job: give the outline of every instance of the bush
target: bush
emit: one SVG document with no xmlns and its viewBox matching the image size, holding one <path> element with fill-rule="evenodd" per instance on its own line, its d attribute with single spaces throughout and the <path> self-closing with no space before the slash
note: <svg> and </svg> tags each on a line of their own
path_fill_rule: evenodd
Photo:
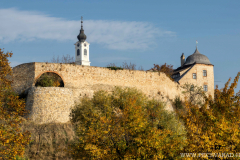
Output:
<svg viewBox="0 0 240 160">
<path fill-rule="evenodd" d="M 70 147 L 72 148 L 71 153 L 73 158 L 82 157 L 82 159 L 160 159 L 164 158 L 171 159 L 176 159 L 180 155 L 179 151 L 183 148 L 185 140 L 185 131 L 181 122 L 179 122 L 174 114 L 164 110 L 163 103 L 153 100 L 148 100 L 144 94 L 135 89 L 126 88 L 122 89 L 116 87 L 112 93 L 112 94 L 102 91 L 95 92 L 92 99 L 86 97 L 82 99 L 80 104 L 76 105 L 70 114 L 71 122 L 76 124 L 76 135 L 78 136 L 78 140 Z"/>
<path fill-rule="evenodd" d="M 183 103 L 180 98 L 179 96 L 176 96 L 173 103 L 177 110 L 178 109 L 183 109 Z"/>
<path fill-rule="evenodd" d="M 57 74 L 50 72 L 45 72 L 47 73 L 43 73 L 38 79 L 35 85 L 37 87 L 64 87 L 63 80 L 62 82 L 61 76 L 60 78 Z"/>
<path fill-rule="evenodd" d="M 27 131 L 24 132 L 20 131 L 20 126 L 22 122 L 21 116 L 22 116 L 28 112 L 25 109 L 25 102 L 19 98 L 13 90 L 11 86 L 12 82 L 10 79 L 12 79 L 12 70 L 9 64 L 8 59 L 8 58 L 12 56 L 12 53 L 7 53 L 5 54 L 0 48 L 0 105 L 0 159 L 14 159 L 14 157 L 18 155 L 21 156 L 25 153 L 24 152 L 25 146 L 29 143 L 30 139 L 30 133 Z"/>
<path fill-rule="evenodd" d="M 123 70 L 123 68 L 119 67 L 105 67 L 110 69 L 113 70 Z"/>
<path fill-rule="evenodd" d="M 220 90 L 216 87 L 214 95 L 214 100 L 209 94 L 208 98 L 205 94 L 204 97 L 204 103 L 200 105 L 194 101 L 191 97 L 194 96 L 203 96 L 201 89 L 195 88 L 194 86 L 188 87 L 193 93 L 188 93 L 191 95 L 188 100 L 186 97 L 184 112 L 177 112 L 184 122 L 187 132 L 187 145 L 181 153 L 214 153 L 219 155 L 219 153 L 237 154 L 240 152 L 240 130 L 239 126 L 240 122 L 239 115 L 240 117 L 240 92 L 234 96 L 234 90 L 237 86 L 237 83 L 240 75 L 240 71 L 235 78 L 233 83 L 228 87 L 231 79 L 229 79 L 224 88 Z M 239 159 L 239 157 L 231 157 L 231 159 Z M 225 159 L 227 157 L 221 157 L 221 159 Z M 207 157 L 204 158 L 208 159 Z"/>
</svg>

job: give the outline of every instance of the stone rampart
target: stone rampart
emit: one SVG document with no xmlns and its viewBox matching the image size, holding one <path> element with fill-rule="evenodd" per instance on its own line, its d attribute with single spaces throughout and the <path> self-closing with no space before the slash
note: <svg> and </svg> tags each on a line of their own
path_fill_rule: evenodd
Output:
<svg viewBox="0 0 240 160">
<path fill-rule="evenodd" d="M 48 122 L 52 120 L 60 122 L 68 122 L 69 111 L 70 107 L 81 97 L 85 95 L 92 97 L 94 91 L 101 90 L 111 91 L 115 86 L 124 87 L 134 87 L 140 90 L 150 98 L 152 98 L 163 101 L 167 103 L 166 110 L 174 110 L 168 100 L 172 100 L 177 96 L 183 98 L 181 94 L 182 90 L 179 84 L 170 80 L 164 73 L 126 70 L 111 70 L 107 68 L 90 66 L 85 66 L 69 64 L 45 63 L 39 63 L 35 62 L 33 63 L 23 64 L 13 68 L 13 72 L 15 80 L 13 87 L 19 94 L 26 89 L 30 89 L 28 95 L 26 107 L 31 111 L 29 117 L 36 121 L 37 117 L 41 116 L 40 122 Z M 64 87 L 34 87 L 37 79 L 45 72 L 53 72 L 59 75 L 62 79 L 64 83 Z"/>
<path fill-rule="evenodd" d="M 13 82 L 12 86 L 17 93 L 19 93 L 19 94 L 32 86 L 35 78 L 35 67 L 34 63 L 26 63 L 17 66 L 13 68 Z"/>
<path fill-rule="evenodd" d="M 27 117 L 34 121 L 41 123 L 41 122 L 45 122 L 45 123 L 54 121 L 55 122 L 65 122 L 69 121 L 69 116 L 71 107 L 74 103 L 73 98 L 73 93 L 71 89 L 59 87 L 32 87 L 29 91 L 26 104 L 26 110 L 30 110 L 30 114 Z"/>
</svg>

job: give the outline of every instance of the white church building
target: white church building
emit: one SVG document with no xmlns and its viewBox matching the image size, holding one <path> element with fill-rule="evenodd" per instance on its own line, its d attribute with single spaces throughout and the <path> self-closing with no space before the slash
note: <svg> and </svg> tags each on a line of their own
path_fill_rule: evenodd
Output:
<svg viewBox="0 0 240 160">
<path fill-rule="evenodd" d="M 79 35 L 77 37 L 79 41 L 78 41 L 74 44 L 75 46 L 75 64 L 82 65 L 90 66 L 89 55 L 89 46 L 90 44 L 86 41 L 87 37 L 84 33 L 83 26 L 83 22 L 81 17 L 81 27 Z"/>
</svg>

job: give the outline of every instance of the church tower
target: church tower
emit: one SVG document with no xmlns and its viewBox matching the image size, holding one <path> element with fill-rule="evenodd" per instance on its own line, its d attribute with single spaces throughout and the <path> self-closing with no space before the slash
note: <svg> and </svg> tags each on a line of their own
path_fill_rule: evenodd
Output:
<svg viewBox="0 0 240 160">
<path fill-rule="evenodd" d="M 77 37 L 79 41 L 78 41 L 74 44 L 75 46 L 75 63 L 79 65 L 83 65 L 90 66 L 89 55 L 89 45 L 90 45 L 86 40 L 87 36 L 84 34 L 83 25 L 83 17 L 81 17 L 81 29 L 79 35 Z"/>
</svg>

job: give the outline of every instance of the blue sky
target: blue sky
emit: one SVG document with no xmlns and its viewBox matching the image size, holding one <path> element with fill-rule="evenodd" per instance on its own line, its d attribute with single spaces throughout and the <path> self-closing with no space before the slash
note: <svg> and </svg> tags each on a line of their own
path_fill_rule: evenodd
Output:
<svg viewBox="0 0 240 160">
<path fill-rule="evenodd" d="M 234 79 L 240 70 L 240 55 L 239 51 L 240 33 L 240 0 L 234 0 L 229 1 L 223 0 L 183 0 L 185 1 L 173 0 L 166 1 L 154 0 L 147 1 L 141 0 L 121 0 L 116 1 L 108 0 L 90 0 L 86 1 L 76 0 L 43 0 L 39 1 L 21 0 L 0 0 L 0 48 L 5 48 L 4 52 L 13 51 L 13 56 L 10 60 L 12 67 L 22 63 L 50 61 L 54 55 L 57 56 L 69 55 L 74 56 L 74 44 L 77 40 L 80 28 L 80 17 L 83 16 L 84 21 L 83 25 L 87 39 L 90 44 L 90 60 L 92 66 L 106 67 L 110 62 L 121 66 L 123 61 L 135 63 L 137 67 L 141 66 L 146 70 L 152 68 L 154 64 L 172 64 L 175 69 L 180 66 L 180 57 L 183 52 L 186 57 L 190 55 L 195 51 L 196 39 L 198 42 L 198 48 L 199 52 L 207 56 L 214 67 L 215 84 L 222 88 L 229 78 Z M 240 90 L 239 84 L 235 92 Z"/>
</svg>

